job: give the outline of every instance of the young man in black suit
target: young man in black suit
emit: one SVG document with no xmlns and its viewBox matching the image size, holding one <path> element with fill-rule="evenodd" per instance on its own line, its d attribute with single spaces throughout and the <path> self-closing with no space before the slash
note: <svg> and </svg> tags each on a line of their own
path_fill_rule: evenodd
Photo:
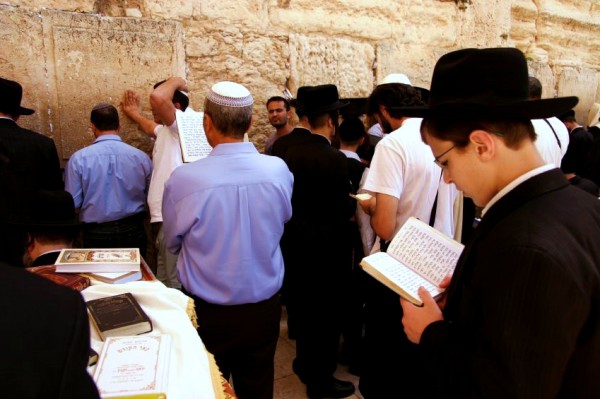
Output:
<svg viewBox="0 0 600 399">
<path fill-rule="evenodd" d="M 296 325 L 296 356 L 293 366 L 295 372 L 306 385 L 308 398 L 341 398 L 351 395 L 355 390 L 351 382 L 337 380 L 333 377 L 337 364 L 337 354 L 344 312 L 346 288 L 351 272 L 351 263 L 345 261 L 344 240 L 346 226 L 356 207 L 356 203 L 349 197 L 350 185 L 346 157 L 330 145 L 336 131 L 340 108 L 347 104 L 339 100 L 337 87 L 333 85 L 300 87 L 298 98 L 302 103 L 302 111 L 307 117 L 310 127 L 306 137 L 296 141 L 286 149 L 282 157 L 295 177 L 292 198 L 292 219 L 286 224 L 281 246 L 285 262 L 286 282 L 285 287 L 287 311 Z M 275 142 L 274 155 L 279 142 L 295 136 L 293 132 Z"/>
<path fill-rule="evenodd" d="M 22 218 L 29 208 L 28 203 L 33 193 L 39 189 L 55 190 L 63 188 L 63 184 L 57 151 L 53 140 L 41 134 L 19 127 L 16 123 L 21 115 L 31 115 L 35 111 L 21 106 L 22 88 L 20 84 L 0 77 L 0 146 L 0 212 L 0 260 L 16 265 L 21 265 L 22 233 L 8 223 Z"/>
<path fill-rule="evenodd" d="M 432 397 L 461 398 L 473 397 L 582 398 L 600 397 L 600 267 L 600 204 L 597 199 L 570 185 L 561 171 L 543 161 L 534 145 L 535 133 L 529 120 L 559 114 L 573 107 L 578 101 L 576 97 L 569 97 L 530 101 L 527 97 L 527 62 L 522 52 L 511 48 L 457 50 L 440 58 L 434 70 L 428 106 L 405 109 L 411 115 L 424 117 L 421 129 L 422 137 L 430 146 L 437 164 L 442 167 L 445 181 L 452 182 L 483 209 L 481 220 L 459 260 L 443 303 L 436 303 L 425 289 L 420 289 L 423 308 L 401 300 L 404 313 L 403 322 L 408 337 L 420 347 L 425 357 L 423 372 L 431 383 L 422 389 Z"/>
</svg>

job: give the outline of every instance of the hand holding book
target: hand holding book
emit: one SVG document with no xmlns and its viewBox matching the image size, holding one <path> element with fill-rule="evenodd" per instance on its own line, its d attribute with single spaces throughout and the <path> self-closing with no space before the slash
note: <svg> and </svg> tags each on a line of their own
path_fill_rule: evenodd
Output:
<svg viewBox="0 0 600 399">
<path fill-rule="evenodd" d="M 419 287 L 418 294 L 423 305 L 421 306 L 416 306 L 409 301 L 401 297 L 400 301 L 403 311 L 403 316 L 402 321 L 406 335 L 410 341 L 419 345 L 422 334 L 426 327 L 432 323 L 438 321 L 443 320 L 442 312 L 435 300 L 427 290 L 423 287 Z"/>
</svg>

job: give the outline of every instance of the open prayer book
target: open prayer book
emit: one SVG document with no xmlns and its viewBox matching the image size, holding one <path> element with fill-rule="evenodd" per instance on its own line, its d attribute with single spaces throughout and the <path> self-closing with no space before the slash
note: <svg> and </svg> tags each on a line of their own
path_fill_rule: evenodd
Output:
<svg viewBox="0 0 600 399">
<path fill-rule="evenodd" d="M 407 300 L 418 306 L 423 304 L 418 294 L 418 288 L 422 286 L 429 291 L 434 298 L 439 297 L 444 291 L 438 287 L 444 277 L 452 273 L 464 246 L 431 227 L 427 224 L 411 216 L 394 237 L 388 248 L 387 252 L 380 252 L 366 257 L 360 262 L 363 270 Z"/>
<path fill-rule="evenodd" d="M 182 154 L 183 162 L 192 162 L 205 157 L 211 152 L 212 148 L 209 144 L 204 131 L 203 122 L 204 113 L 195 111 L 189 107 L 184 112 L 176 110 L 176 117 Z"/>
</svg>

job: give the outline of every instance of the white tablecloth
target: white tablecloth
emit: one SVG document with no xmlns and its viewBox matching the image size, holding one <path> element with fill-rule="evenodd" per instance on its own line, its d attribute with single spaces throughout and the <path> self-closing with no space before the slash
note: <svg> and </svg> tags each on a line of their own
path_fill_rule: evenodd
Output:
<svg viewBox="0 0 600 399">
<path fill-rule="evenodd" d="M 186 311 L 190 303 L 189 298 L 177 290 L 168 288 L 159 282 L 140 281 L 123 284 L 94 284 L 81 292 L 86 301 L 99 298 L 128 292 L 132 293 L 143 309 L 147 313 L 153 324 L 153 332 L 147 334 L 169 334 L 172 338 L 172 348 L 167 395 L 167 399 L 215 399 L 215 395 L 208 354 L 192 323 Z M 90 325 L 92 347 L 100 354 L 103 343 L 94 327 Z M 94 373 L 91 367 L 90 372 Z"/>
</svg>

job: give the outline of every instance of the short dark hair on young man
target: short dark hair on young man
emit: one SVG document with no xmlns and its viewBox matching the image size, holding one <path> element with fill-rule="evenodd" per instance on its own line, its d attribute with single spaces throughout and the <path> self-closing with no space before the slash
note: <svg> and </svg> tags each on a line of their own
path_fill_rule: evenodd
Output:
<svg viewBox="0 0 600 399">
<path fill-rule="evenodd" d="M 541 99 L 542 93 L 542 87 L 541 82 L 537 78 L 530 76 L 528 79 L 528 83 L 529 97 L 532 99 Z"/>
<path fill-rule="evenodd" d="M 273 102 L 280 101 L 284 103 L 284 106 L 287 112 L 288 111 L 290 110 L 290 102 L 286 98 L 279 96 L 274 96 L 270 98 L 269 98 L 266 103 L 266 107 L 268 107 L 271 102 Z"/>
<path fill-rule="evenodd" d="M 507 147 L 513 149 L 519 148 L 525 139 L 536 140 L 536 134 L 531 121 L 527 119 L 520 120 L 463 118 L 432 118 L 423 118 L 421 125 L 421 133 L 422 139 L 426 142 L 425 137 L 425 133 L 434 137 L 440 140 L 453 142 L 456 147 L 461 148 L 466 147 L 469 143 L 469 137 L 471 133 L 476 130 L 483 130 L 502 137 Z"/>
<path fill-rule="evenodd" d="M 173 104 L 179 104 L 182 111 L 185 111 L 189 105 L 189 98 L 179 90 L 175 90 L 172 100 Z M 167 80 L 163 80 L 161 81 L 156 83 L 153 87 L 155 89 L 166 81 Z"/>
<path fill-rule="evenodd" d="M 109 104 L 105 103 L 101 103 L 93 107 L 91 112 L 90 121 L 98 130 L 103 131 L 117 130 L 119 127 L 119 117 L 117 109 L 113 106 Z"/>
<path fill-rule="evenodd" d="M 413 106 L 420 106 L 424 105 L 419 90 L 409 85 L 398 83 L 380 84 L 374 89 L 368 99 L 367 112 L 370 114 L 376 114 L 380 113 L 380 106 L 385 107 L 390 115 L 394 118 L 398 119 L 405 116 L 402 111 L 391 109 L 388 107 Z"/>
<path fill-rule="evenodd" d="M 339 110 L 335 110 L 326 113 L 320 114 L 311 114 L 307 115 L 308 122 L 311 128 L 316 129 L 325 126 L 330 117 L 332 121 L 337 130 L 339 124 L 338 119 L 339 121 Z"/>
<path fill-rule="evenodd" d="M 204 113 L 210 116 L 214 125 L 220 133 L 226 136 L 237 138 L 242 138 L 249 129 L 252 117 L 253 105 L 242 107 L 229 107 L 218 105 L 207 99 L 206 98 L 204 105 Z"/>
</svg>

